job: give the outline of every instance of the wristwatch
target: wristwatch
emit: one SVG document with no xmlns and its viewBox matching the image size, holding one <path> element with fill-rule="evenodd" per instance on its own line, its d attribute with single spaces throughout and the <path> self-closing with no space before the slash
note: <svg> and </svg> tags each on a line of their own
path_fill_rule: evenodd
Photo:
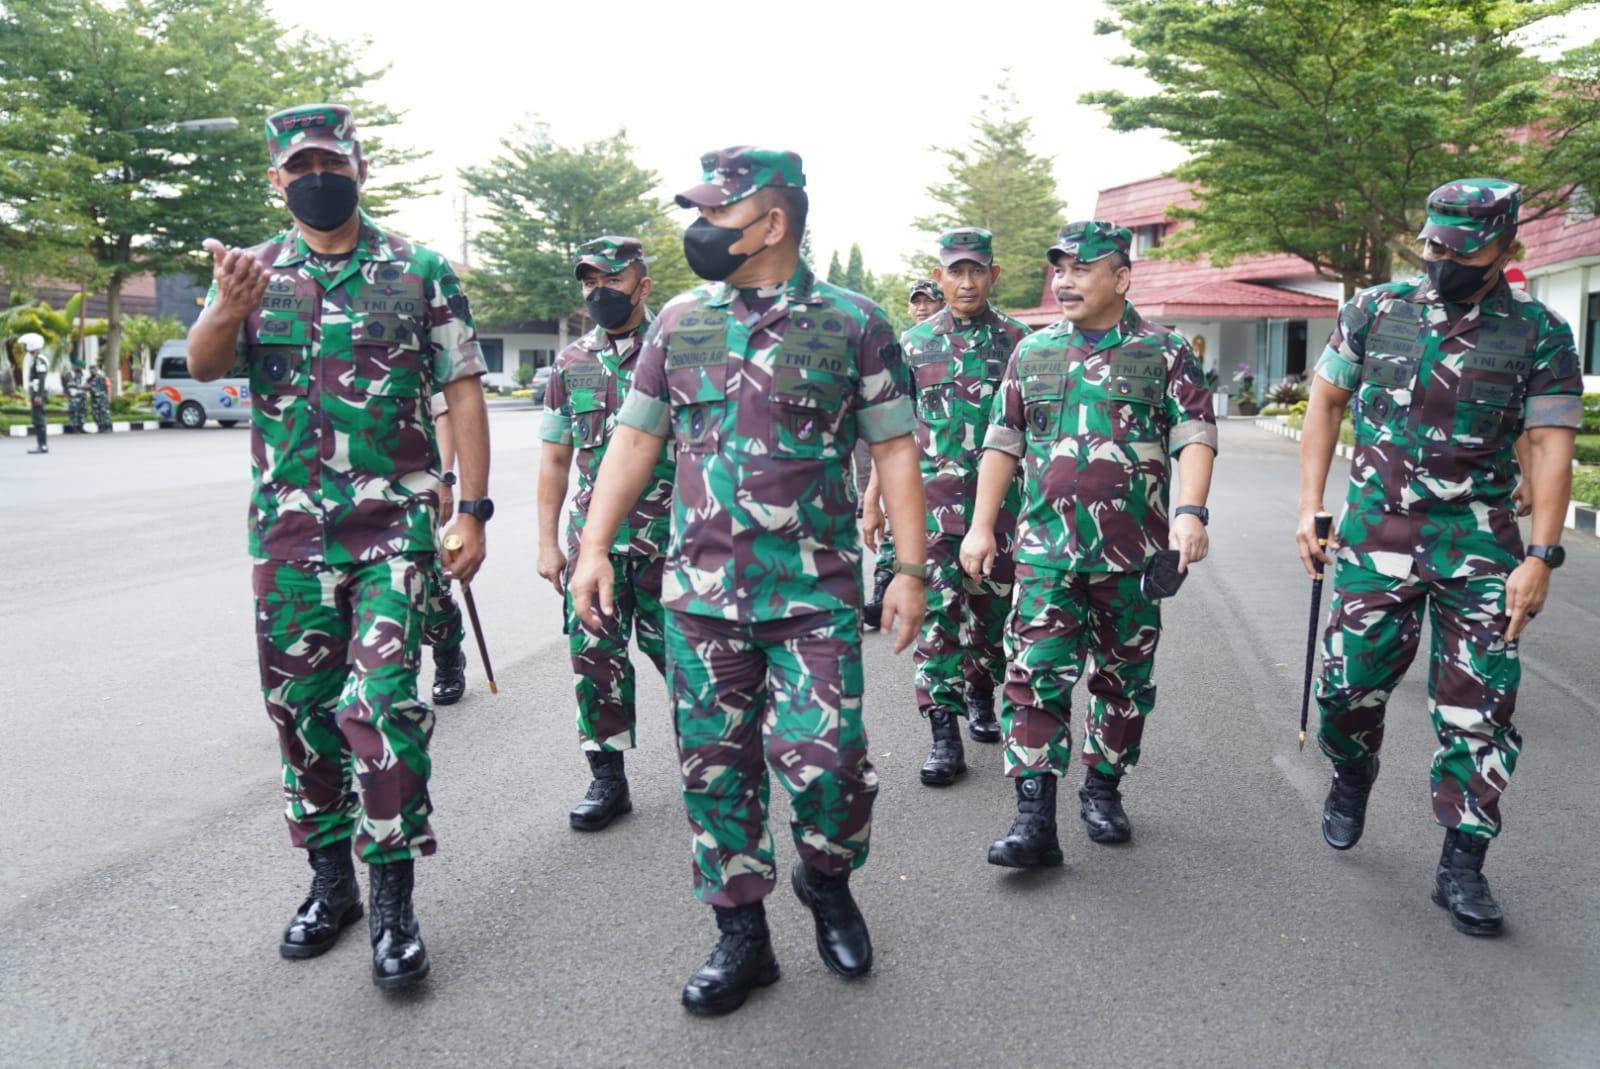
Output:
<svg viewBox="0 0 1600 1069">
<path fill-rule="evenodd" d="M 1564 549 L 1560 544 L 1554 545 L 1528 545 L 1527 550 L 1527 556 L 1541 560 L 1552 570 L 1560 567 L 1564 562 L 1566 554 Z"/>
<path fill-rule="evenodd" d="M 458 483 L 455 471 L 445 471 L 441 477 L 441 483 L 447 487 L 453 487 Z"/>
<path fill-rule="evenodd" d="M 1197 517 L 1204 527 L 1209 525 L 1209 511 L 1207 507 L 1195 505 L 1182 505 L 1173 510 L 1172 516 L 1191 515 Z"/>
<path fill-rule="evenodd" d="M 931 565 L 926 563 L 915 563 L 897 560 L 892 564 L 892 573 L 916 577 L 926 582 L 930 580 Z"/>
<path fill-rule="evenodd" d="M 494 503 L 489 497 L 460 501 L 457 505 L 457 513 L 475 517 L 482 523 L 487 523 L 494 514 Z"/>
</svg>

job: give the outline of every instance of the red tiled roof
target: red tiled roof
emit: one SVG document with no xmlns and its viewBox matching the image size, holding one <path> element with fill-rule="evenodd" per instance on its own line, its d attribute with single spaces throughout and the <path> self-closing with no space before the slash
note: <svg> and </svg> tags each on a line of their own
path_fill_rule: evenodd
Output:
<svg viewBox="0 0 1600 1069">
<path fill-rule="evenodd" d="M 1600 218 L 1569 222 L 1567 211 L 1559 211 L 1543 218 L 1527 223 L 1520 228 L 1518 237 L 1527 250 L 1523 258 L 1516 265 L 1527 271 L 1569 260 L 1600 255 Z"/>
<path fill-rule="evenodd" d="M 1142 315 L 1154 321 L 1165 322 L 1177 319 L 1335 318 L 1339 303 L 1332 299 L 1246 282 L 1211 280 L 1174 286 L 1150 287 L 1136 283 L 1129 295 Z M 1059 309 L 1047 289 L 1044 302 L 1038 307 L 1010 313 L 1028 325 L 1041 327 L 1060 319 Z"/>
<path fill-rule="evenodd" d="M 1113 221 L 1122 226 L 1133 228 L 1164 222 L 1169 219 L 1168 210 L 1169 206 L 1194 207 L 1197 202 L 1186 184 L 1176 179 L 1163 176 L 1142 180 L 1100 191 L 1097 197 L 1095 218 Z"/>
</svg>

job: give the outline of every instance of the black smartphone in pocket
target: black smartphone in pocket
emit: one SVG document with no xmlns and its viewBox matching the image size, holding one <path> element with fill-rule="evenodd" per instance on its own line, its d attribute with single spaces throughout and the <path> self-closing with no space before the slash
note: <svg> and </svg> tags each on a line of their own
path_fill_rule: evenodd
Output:
<svg viewBox="0 0 1600 1069">
<path fill-rule="evenodd" d="M 1141 591 L 1148 600 L 1157 600 L 1173 596 L 1178 592 L 1188 573 L 1178 571 L 1181 556 L 1178 550 L 1161 550 L 1152 555 L 1147 562 L 1141 578 Z"/>
</svg>

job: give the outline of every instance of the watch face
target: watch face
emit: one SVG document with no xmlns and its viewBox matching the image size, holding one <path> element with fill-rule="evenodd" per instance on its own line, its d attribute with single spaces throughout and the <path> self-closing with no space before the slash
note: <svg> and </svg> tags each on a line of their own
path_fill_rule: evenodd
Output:
<svg viewBox="0 0 1600 1069">
<path fill-rule="evenodd" d="M 1565 557 L 1565 552 L 1564 547 L 1558 545 L 1547 548 L 1545 555 L 1545 560 L 1551 568 L 1555 568 L 1564 563 Z"/>
</svg>

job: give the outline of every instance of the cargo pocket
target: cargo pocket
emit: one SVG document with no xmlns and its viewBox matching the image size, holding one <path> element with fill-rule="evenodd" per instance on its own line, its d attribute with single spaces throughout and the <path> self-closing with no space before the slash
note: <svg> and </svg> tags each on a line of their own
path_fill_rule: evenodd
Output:
<svg viewBox="0 0 1600 1069">
<path fill-rule="evenodd" d="M 255 343 L 250 348 L 250 392 L 252 397 L 303 396 L 308 392 L 310 378 L 309 348 L 311 343 L 311 326 L 310 321 L 291 314 L 262 313 L 257 325 Z"/>
<path fill-rule="evenodd" d="M 778 367 L 774 371 L 772 453 L 777 457 L 816 459 L 839 456 L 837 428 L 843 409 L 843 381 L 838 376 L 789 367 Z"/>
<path fill-rule="evenodd" d="M 923 422 L 933 425 L 941 425 L 950 419 L 954 397 L 955 383 L 952 376 L 948 357 L 941 354 L 939 359 L 913 366 L 913 374 L 917 415 Z"/>
<path fill-rule="evenodd" d="M 1463 372 L 1454 412 L 1453 441 L 1469 445 L 1496 445 L 1514 432 L 1521 405 L 1521 381 L 1519 377 L 1481 372 Z"/>
<path fill-rule="evenodd" d="M 1024 416 L 1027 434 L 1031 439 L 1050 440 L 1058 438 L 1062 432 L 1062 412 L 1065 394 L 1066 376 L 1061 374 L 1025 375 L 1020 382 L 1024 409 Z"/>
<path fill-rule="evenodd" d="M 679 452 L 687 454 L 711 454 L 719 451 L 722 427 L 727 411 L 726 384 L 726 362 L 714 365 L 669 367 L 667 376 L 669 398 L 672 411 L 673 433 Z"/>
<path fill-rule="evenodd" d="M 575 447 L 581 450 L 599 448 L 608 440 L 610 427 L 609 411 L 604 398 L 591 396 L 582 400 L 574 399 L 572 403 L 573 414 L 572 431 Z"/>
</svg>

